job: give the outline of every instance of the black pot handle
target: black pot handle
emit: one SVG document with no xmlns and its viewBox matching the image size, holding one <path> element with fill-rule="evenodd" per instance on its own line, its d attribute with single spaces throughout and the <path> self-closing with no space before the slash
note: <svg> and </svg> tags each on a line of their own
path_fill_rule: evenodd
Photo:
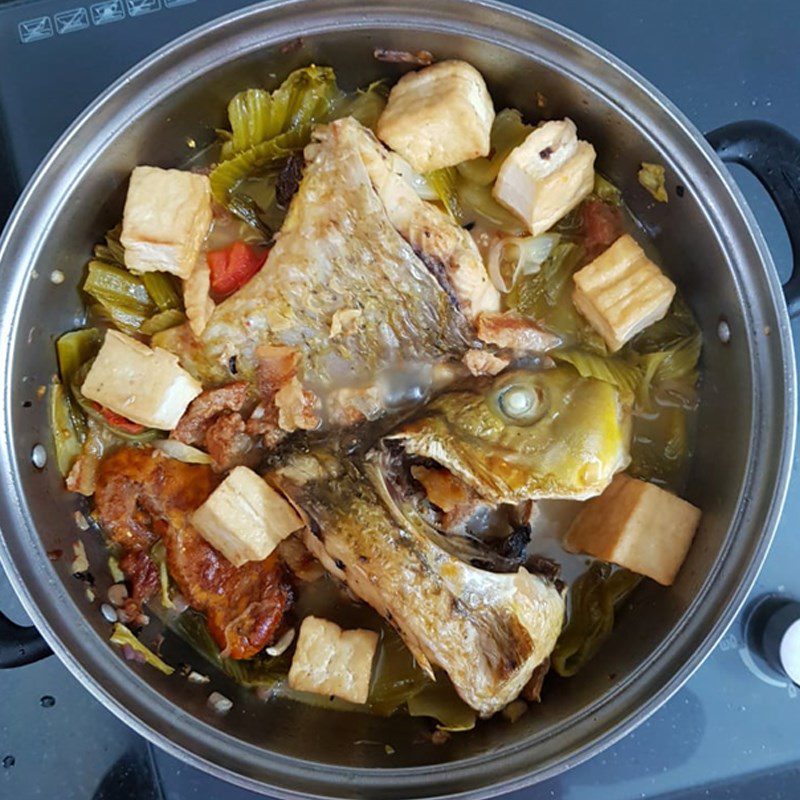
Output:
<svg viewBox="0 0 800 800">
<path fill-rule="evenodd" d="M 22 626 L 15 623 L 0 612 L 0 669 L 18 667 L 35 662 L 52 654 L 50 647 L 33 626 Z"/>
<path fill-rule="evenodd" d="M 783 286 L 789 312 L 792 317 L 800 315 L 800 140 L 776 125 L 762 121 L 739 121 L 719 128 L 707 134 L 707 139 L 723 161 L 741 164 L 753 173 L 770 195 L 777 206 L 787 230 L 791 245 L 793 260 L 792 274 Z"/>
</svg>

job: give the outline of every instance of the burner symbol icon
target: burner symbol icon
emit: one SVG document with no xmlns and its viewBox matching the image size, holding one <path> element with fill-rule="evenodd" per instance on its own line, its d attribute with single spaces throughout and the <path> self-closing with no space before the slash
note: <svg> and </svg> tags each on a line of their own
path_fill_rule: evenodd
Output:
<svg viewBox="0 0 800 800">
<path fill-rule="evenodd" d="M 161 0 L 126 0 L 126 3 L 129 16 L 134 17 L 143 15 L 155 12 L 161 10 Z"/>
<path fill-rule="evenodd" d="M 96 3 L 90 6 L 91 20 L 94 25 L 98 26 L 120 21 L 125 18 L 125 12 L 123 0 L 105 0 L 102 2 Z"/>
<path fill-rule="evenodd" d="M 61 12 L 54 15 L 57 34 L 66 34 L 78 31 L 89 27 L 89 17 L 86 9 L 82 7 Z"/>
<path fill-rule="evenodd" d="M 25 44 L 53 37 L 54 33 L 52 22 L 49 16 L 41 17 L 23 21 L 18 24 L 18 29 L 20 41 Z"/>
</svg>

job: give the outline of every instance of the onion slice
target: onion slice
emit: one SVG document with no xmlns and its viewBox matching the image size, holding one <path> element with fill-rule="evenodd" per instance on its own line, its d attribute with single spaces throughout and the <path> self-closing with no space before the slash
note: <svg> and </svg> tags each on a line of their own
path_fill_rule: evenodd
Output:
<svg viewBox="0 0 800 800">
<path fill-rule="evenodd" d="M 196 464 L 209 464 L 213 463 L 211 456 L 205 452 L 174 439 L 160 439 L 153 442 L 153 447 L 159 450 L 167 456 L 174 459 L 187 463 Z"/>
<path fill-rule="evenodd" d="M 510 292 L 518 278 L 522 275 L 535 274 L 551 253 L 560 238 L 560 234 L 550 234 L 546 233 L 538 236 L 520 237 L 509 236 L 496 238 L 489 248 L 487 265 L 490 278 L 496 289 L 502 293 Z"/>
</svg>

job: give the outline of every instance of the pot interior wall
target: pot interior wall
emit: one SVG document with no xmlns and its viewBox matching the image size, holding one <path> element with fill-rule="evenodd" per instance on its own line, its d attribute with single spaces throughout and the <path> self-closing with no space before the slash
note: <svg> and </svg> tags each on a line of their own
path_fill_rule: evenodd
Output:
<svg viewBox="0 0 800 800">
<path fill-rule="evenodd" d="M 491 720 L 469 735 L 454 735 L 447 744 L 434 748 L 420 735 L 431 728 L 418 720 L 339 714 L 282 702 L 263 703 L 215 673 L 212 686 L 235 700 L 233 711 L 221 718 L 206 707 L 208 689 L 119 660 L 118 670 L 130 670 L 173 705 L 176 724 L 202 725 L 277 754 L 338 765 L 399 767 L 458 760 L 515 744 L 544 749 L 555 733 L 576 722 L 592 727 L 587 709 L 606 702 L 657 656 L 659 648 L 681 624 L 723 551 L 747 465 L 752 382 L 743 306 L 729 263 L 699 199 L 692 179 L 626 109 L 613 106 L 605 96 L 542 59 L 454 33 L 375 31 L 362 27 L 304 36 L 300 48 L 284 54 L 278 45 L 242 55 L 209 74 L 197 73 L 175 92 L 166 92 L 134 120 L 95 138 L 93 157 L 59 199 L 34 263 L 24 265 L 30 276 L 22 298 L 10 379 L 15 439 L 23 490 L 38 536 L 30 539 L 57 592 L 64 592 L 64 616 L 85 615 L 92 647 L 108 651 L 109 626 L 85 596 L 86 586 L 68 574 L 72 542 L 79 538 L 85 542 L 101 598 L 108 584 L 103 546 L 93 530 L 81 535 L 72 522 L 77 501 L 64 491 L 52 457 L 42 472 L 30 466 L 29 454 L 37 441 L 50 446 L 45 401 L 38 394 L 55 370 L 53 340 L 61 332 L 75 326 L 83 311 L 77 288 L 93 243 L 120 218 L 128 174 L 137 163 L 180 167 L 192 153 L 186 143 L 189 137 L 201 144 L 212 140 L 214 127 L 225 125 L 225 104 L 235 91 L 254 85 L 272 85 L 294 67 L 312 62 L 334 65 L 344 86 L 362 85 L 377 78 L 398 76 L 400 67 L 378 63 L 371 57 L 374 46 L 431 50 L 438 57 L 464 57 L 484 72 L 499 109 L 508 103 L 520 107 L 531 120 L 569 115 L 599 153 L 599 169 L 620 187 L 700 321 L 705 337 L 702 400 L 694 471 L 685 495 L 706 512 L 697 540 L 675 586 L 666 590 L 646 581 L 620 615 L 613 636 L 589 667 L 573 680 L 547 679 L 543 702 L 513 725 Z M 641 160 L 666 163 L 670 177 L 670 204 L 657 204 L 637 183 L 636 172 Z M 171 660 L 188 662 L 208 673 L 203 661 L 169 636 L 165 651 Z M 722 346 L 715 335 L 720 314 L 726 317 L 734 333 L 730 345 Z M 63 270 L 67 282 L 56 287 L 48 278 L 53 269 Z M 50 564 L 43 554 L 62 550 L 65 556 Z M 260 775 L 258 757 L 253 749 L 252 776 Z M 675 193 L 676 183 L 685 187 L 681 197 Z M 387 755 L 382 744 L 390 744 L 395 753 Z"/>
</svg>

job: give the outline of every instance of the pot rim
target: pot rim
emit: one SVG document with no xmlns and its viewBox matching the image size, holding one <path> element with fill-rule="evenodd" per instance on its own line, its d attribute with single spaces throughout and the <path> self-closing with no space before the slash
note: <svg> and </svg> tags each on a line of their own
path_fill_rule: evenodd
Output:
<svg viewBox="0 0 800 800">
<path fill-rule="evenodd" d="M 276 773 L 286 782 L 292 768 L 315 773 L 313 787 L 347 776 L 335 797 L 346 793 L 362 795 L 383 785 L 418 791 L 427 778 L 440 775 L 436 786 L 442 789 L 445 773 L 459 773 L 461 788 L 434 796 L 488 797 L 552 777 L 604 750 L 648 717 L 683 685 L 722 636 L 742 606 L 768 551 L 787 492 L 796 430 L 796 378 L 789 320 L 772 260 L 763 237 L 737 185 L 704 138 L 668 99 L 620 60 L 583 37 L 540 16 L 490 0 L 446 0 L 414 25 L 424 31 L 492 32 L 487 25 L 457 22 L 454 9 L 484 9 L 549 30 L 589 54 L 610 64 L 614 72 L 660 108 L 681 135 L 694 146 L 743 217 L 742 239 L 750 241 L 763 268 L 769 305 L 778 317 L 768 361 L 782 361 L 781 396 L 767 398 L 784 420 L 784 428 L 773 448 L 776 460 L 774 487 L 762 501 L 757 522 L 763 528 L 742 576 L 713 625 L 697 640 L 693 653 L 645 702 L 633 702 L 597 733 L 584 738 L 577 753 L 561 754 L 532 773 L 523 770 L 477 789 L 468 788 L 470 778 L 476 779 L 489 763 L 522 750 L 524 742 L 462 761 L 400 769 L 350 768 L 311 763 L 269 752 L 270 757 L 284 766 Z M 206 757 L 162 732 L 183 721 L 205 729 L 205 724 L 183 712 L 178 712 L 147 684 L 128 669 L 123 680 L 146 699 L 133 710 L 119 699 L 118 685 L 110 680 L 100 654 L 83 653 L 91 668 L 72 651 L 42 611 L 13 554 L 10 531 L 19 538 L 15 548 L 22 553 L 36 538 L 27 523 L 19 485 L 13 479 L 0 499 L 0 524 L 3 529 L 0 558 L 24 607 L 48 643 L 72 673 L 122 721 L 171 755 L 244 788 L 285 798 L 335 796 L 264 783 L 263 779 L 236 771 Z M 293 10 L 298 21 L 305 10 L 329 7 L 334 19 L 339 12 L 364 14 L 364 26 L 397 28 L 408 22 L 409 6 L 385 0 L 370 3 L 371 15 L 367 16 L 364 4 L 348 0 L 327 4 L 313 0 L 269 0 L 222 16 L 183 35 L 140 62 L 109 87 L 76 119 L 43 160 L 14 209 L 0 242 L 0 274 L 9 280 L 11 290 L 0 311 L 0 369 L 10 374 L 12 336 L 22 293 L 13 291 L 22 281 L 21 273 L 9 276 L 17 237 L 39 199 L 40 188 L 62 160 L 81 130 L 92 127 L 95 116 L 133 86 L 141 95 L 149 77 L 164 68 L 174 71 L 190 46 L 230 27 L 278 8 Z M 626 692 L 660 653 L 672 647 L 698 604 L 707 600 L 708 588 L 731 544 L 730 532 L 712 570 L 678 626 L 650 657 L 612 692 L 582 711 L 582 715 Z M 5 444 L 11 441 L 9 385 L 4 386 L 0 433 Z M 10 445 L 0 449 L 0 469 L 14 477 L 19 470 Z M 229 739 L 239 749 L 267 752 L 215 730 L 222 744 Z M 755 470 L 751 459 L 743 486 L 751 487 Z M 513 41 L 495 40 L 505 46 L 521 46 L 522 35 Z M 742 515 L 742 497 L 729 531 Z M 752 361 L 759 362 L 756 344 L 751 341 Z M 754 417 L 764 403 L 754 402 Z M 715 220 L 706 207 L 709 224 Z M 528 39 L 526 53 L 533 49 Z"/>
</svg>

